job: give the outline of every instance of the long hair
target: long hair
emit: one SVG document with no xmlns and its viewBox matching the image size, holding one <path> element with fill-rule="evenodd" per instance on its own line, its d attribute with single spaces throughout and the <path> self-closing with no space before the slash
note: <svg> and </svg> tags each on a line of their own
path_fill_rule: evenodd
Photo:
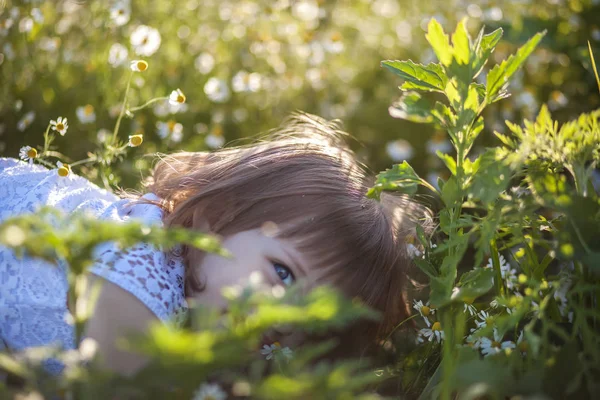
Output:
<svg viewBox="0 0 600 400">
<path fill-rule="evenodd" d="M 223 236 L 259 228 L 267 221 L 278 225 L 277 237 L 290 241 L 311 262 L 310 269 L 321 274 L 324 282 L 329 283 L 351 298 L 357 298 L 383 315 L 382 321 L 368 326 L 369 336 L 373 338 L 383 336 L 409 314 L 405 295 L 406 269 L 411 262 L 406 245 L 417 223 L 426 224 L 431 223 L 431 215 L 427 208 L 404 196 L 384 193 L 379 201 L 365 197 L 372 179 L 342 140 L 344 135 L 338 124 L 308 114 L 296 113 L 286 120 L 281 126 L 254 144 L 222 149 L 212 153 L 182 152 L 164 156 L 155 167 L 147 188 L 163 200 L 161 205 L 165 211 L 164 226 L 181 226 L 197 230 L 201 216 L 207 221 L 211 232 Z M 203 288 L 193 263 L 194 249 L 186 249 L 186 290 L 188 295 Z"/>
</svg>

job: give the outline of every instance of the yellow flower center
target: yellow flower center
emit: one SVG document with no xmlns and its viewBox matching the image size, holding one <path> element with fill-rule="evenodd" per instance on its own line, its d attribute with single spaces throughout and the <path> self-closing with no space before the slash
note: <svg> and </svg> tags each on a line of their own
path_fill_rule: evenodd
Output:
<svg viewBox="0 0 600 400">
<path fill-rule="evenodd" d="M 424 316 L 429 316 L 430 314 L 430 307 L 426 306 L 422 306 L 421 309 L 421 314 Z"/>
<path fill-rule="evenodd" d="M 340 41 L 342 40 L 342 36 L 341 33 L 337 32 L 336 32 L 331 35 L 331 41 L 336 42 Z"/>
<path fill-rule="evenodd" d="M 63 128 L 65 128 L 63 123 L 60 122 L 56 124 L 56 129 L 60 131 L 63 130 L 65 129 Z"/>
<path fill-rule="evenodd" d="M 434 331 L 441 331 L 442 329 L 440 322 L 435 322 L 432 326 L 431 330 Z"/>
<path fill-rule="evenodd" d="M 144 71 L 148 68 L 148 64 L 144 61 L 138 61 L 137 63 L 137 67 L 139 71 Z"/>
<path fill-rule="evenodd" d="M 501 346 L 500 342 L 494 340 L 493 342 L 492 340 L 491 347 L 497 348 L 500 348 Z"/>
<path fill-rule="evenodd" d="M 84 107 L 84 111 L 85 115 L 89 115 L 88 116 L 92 114 L 94 110 L 93 106 L 88 104 Z"/>
<path fill-rule="evenodd" d="M 464 301 L 467 305 L 472 305 L 474 301 L 474 298 L 465 298 Z"/>
<path fill-rule="evenodd" d="M 143 136 L 141 135 L 133 135 L 132 137 L 131 135 L 130 141 L 131 145 L 135 147 L 141 145 L 143 141 Z"/>
<path fill-rule="evenodd" d="M 277 341 L 272 344 L 275 345 L 277 347 L 281 347 L 280 343 Z"/>
<path fill-rule="evenodd" d="M 64 164 L 58 170 L 58 175 L 62 177 L 65 177 L 69 175 L 69 169 L 68 165 Z"/>
<path fill-rule="evenodd" d="M 186 98 L 184 98 L 186 97 L 180 94 L 178 94 L 177 98 L 177 102 L 180 103 L 184 103 Z"/>
<path fill-rule="evenodd" d="M 489 317 L 485 320 L 487 326 L 488 325 L 493 325 L 493 323 L 494 321 L 492 317 Z"/>
<path fill-rule="evenodd" d="M 176 124 L 176 121 L 172 120 L 169 120 L 167 123 L 168 127 L 170 131 L 173 131 Z"/>
<path fill-rule="evenodd" d="M 33 148 L 32 148 L 27 151 L 27 156 L 30 158 L 36 158 L 37 156 L 37 150 Z"/>
</svg>

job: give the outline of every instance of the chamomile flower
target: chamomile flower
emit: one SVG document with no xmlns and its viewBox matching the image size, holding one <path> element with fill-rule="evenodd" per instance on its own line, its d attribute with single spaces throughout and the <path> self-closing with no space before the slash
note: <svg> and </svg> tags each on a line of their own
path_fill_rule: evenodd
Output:
<svg viewBox="0 0 600 400">
<path fill-rule="evenodd" d="M 467 311 L 471 316 L 473 316 L 477 314 L 477 308 L 470 302 L 465 301 L 464 303 L 464 307 L 463 311 L 466 315 Z"/>
<path fill-rule="evenodd" d="M 215 125 L 211 132 L 204 138 L 204 141 L 209 148 L 214 149 L 221 147 L 225 144 L 225 138 L 223 135 L 223 128 L 219 125 Z"/>
<path fill-rule="evenodd" d="M 113 21 L 117 26 L 121 26 L 125 24 L 130 20 L 131 12 L 131 7 L 129 1 L 123 0 L 117 0 L 111 7 L 110 12 L 110 16 Z"/>
<path fill-rule="evenodd" d="M 126 47 L 119 43 L 115 43 L 109 48 L 109 53 L 108 62 L 112 67 L 116 67 L 124 64 L 128 57 L 128 51 Z"/>
<path fill-rule="evenodd" d="M 194 394 L 193 400 L 224 400 L 227 398 L 227 394 L 223 391 L 219 385 L 215 384 L 203 384 Z"/>
<path fill-rule="evenodd" d="M 95 122 L 96 118 L 96 113 L 95 115 L 94 107 L 90 104 L 88 104 L 84 106 L 77 107 L 76 112 L 76 114 L 78 118 L 81 123 L 86 124 Z"/>
<path fill-rule="evenodd" d="M 130 37 L 130 41 L 136 53 L 142 56 L 148 57 L 154 54 L 160 46 L 161 42 L 161 36 L 157 29 L 144 25 L 139 25 L 133 32 Z"/>
<path fill-rule="evenodd" d="M 292 358 L 292 350 L 288 347 L 282 348 L 279 342 L 275 342 L 270 345 L 263 345 L 263 347 L 260 351 L 261 354 L 264 355 L 266 360 L 271 360 L 275 355 L 279 354 L 283 355 L 288 360 Z"/>
<path fill-rule="evenodd" d="M 204 91 L 208 99 L 216 103 L 223 103 L 227 102 L 231 98 L 231 94 L 226 82 L 222 80 L 215 77 L 211 77 L 206 83 L 204 87 Z"/>
<path fill-rule="evenodd" d="M 412 258 L 420 257 L 422 254 L 420 250 L 412 243 L 408 243 L 407 246 L 407 251 L 408 255 Z"/>
<path fill-rule="evenodd" d="M 476 330 L 476 329 L 480 329 L 485 327 L 493 322 L 493 318 L 489 315 L 489 313 L 484 310 L 481 310 L 477 315 L 477 319 L 475 320 L 475 324 L 477 328 L 471 330 L 472 332 Z"/>
<path fill-rule="evenodd" d="M 69 177 L 71 173 L 71 167 L 67 164 L 63 164 L 62 162 L 58 161 L 57 164 L 58 169 L 57 172 L 60 177 Z"/>
<path fill-rule="evenodd" d="M 425 305 L 420 299 L 419 301 L 415 300 L 414 299 L 413 307 L 423 318 L 427 326 L 430 327 L 431 325 L 429 318 L 431 315 L 435 314 L 435 309 L 430 306 L 430 302 L 428 301 Z"/>
<path fill-rule="evenodd" d="M 19 152 L 19 156 L 22 160 L 27 161 L 31 164 L 32 164 L 34 159 L 38 156 L 37 150 L 36 149 L 29 146 L 24 146 L 23 148 L 22 146 Z"/>
<path fill-rule="evenodd" d="M 471 334 L 466 337 L 466 341 L 468 346 L 473 348 L 476 349 L 480 349 L 482 342 L 482 337 Z"/>
<path fill-rule="evenodd" d="M 52 120 L 51 119 L 50 124 L 53 130 L 57 131 L 62 137 L 66 134 L 68 127 L 67 118 L 60 117 L 59 116 L 57 120 Z"/>
<path fill-rule="evenodd" d="M 133 147 L 137 147 L 141 145 L 143 141 L 143 135 L 141 134 L 138 134 L 134 135 L 130 135 L 129 138 L 128 146 Z"/>
<path fill-rule="evenodd" d="M 157 131 L 158 136 L 162 139 L 165 139 L 170 136 L 181 137 L 183 129 L 183 124 L 179 123 L 174 120 L 170 120 L 166 122 L 159 121 L 156 123 Z"/>
<path fill-rule="evenodd" d="M 35 112 L 33 111 L 29 111 L 18 121 L 17 126 L 18 130 L 20 131 L 24 131 L 27 127 L 31 125 L 35 118 Z"/>
<path fill-rule="evenodd" d="M 424 343 L 426 338 L 429 342 L 435 341 L 440 344 L 443 339 L 444 341 L 444 333 L 441 326 L 440 322 L 436 322 L 430 327 L 432 328 L 421 329 L 418 334 L 417 339 L 417 343 Z"/>
<path fill-rule="evenodd" d="M 148 69 L 148 64 L 146 61 L 142 60 L 132 60 L 130 64 L 130 69 L 135 72 L 143 72 Z"/>
<path fill-rule="evenodd" d="M 177 89 L 172 91 L 169 97 L 169 103 L 172 105 L 179 105 L 185 103 L 186 99 L 186 97 L 180 89 L 179 88 Z"/>
<path fill-rule="evenodd" d="M 497 329 L 493 329 L 493 340 L 484 336 L 481 340 L 481 344 L 480 348 L 483 355 L 487 357 L 488 356 L 502 352 L 507 349 L 514 349 L 516 346 L 514 342 L 510 341 L 502 341 L 503 336 L 498 333 Z"/>
</svg>

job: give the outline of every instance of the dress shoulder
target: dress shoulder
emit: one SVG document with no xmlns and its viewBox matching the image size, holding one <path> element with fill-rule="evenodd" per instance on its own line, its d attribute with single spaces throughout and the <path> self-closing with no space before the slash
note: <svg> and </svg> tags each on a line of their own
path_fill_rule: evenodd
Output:
<svg viewBox="0 0 600 400">
<path fill-rule="evenodd" d="M 96 258 L 90 272 L 115 284 L 132 294 L 150 309 L 160 320 L 173 322 L 179 324 L 183 322 L 187 313 L 187 305 L 184 294 L 184 262 L 179 248 L 165 251 L 148 243 L 138 243 L 131 247 L 122 250 L 114 243 L 106 243 L 96 249 Z M 157 205 L 140 203 L 129 204 L 125 200 L 119 207 L 118 215 L 124 219 L 136 219 L 150 225 L 162 225 L 162 211 Z M 143 198 L 155 200 L 159 199 L 152 194 L 147 194 Z"/>
</svg>

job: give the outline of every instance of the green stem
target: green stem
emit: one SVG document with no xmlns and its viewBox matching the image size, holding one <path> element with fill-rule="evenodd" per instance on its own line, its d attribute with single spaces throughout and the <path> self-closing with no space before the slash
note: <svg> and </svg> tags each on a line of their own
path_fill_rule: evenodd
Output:
<svg viewBox="0 0 600 400">
<path fill-rule="evenodd" d="M 71 163 L 70 166 L 73 167 L 78 165 L 85 164 L 91 162 L 97 161 L 97 158 L 94 154 L 94 156 L 81 160 Z"/>
<path fill-rule="evenodd" d="M 42 152 L 42 155 L 45 155 L 48 151 L 49 146 L 51 141 L 49 135 L 51 124 L 49 123 L 45 131 L 44 136 L 44 148 Z"/>
<path fill-rule="evenodd" d="M 495 274 L 495 279 L 497 292 L 502 296 L 506 295 L 505 294 L 504 282 L 502 276 L 497 247 L 496 240 L 492 239 L 490 242 L 491 253 L 492 263 Z"/>
<path fill-rule="evenodd" d="M 112 143 L 116 143 L 116 140 L 120 124 L 122 118 L 125 113 L 127 101 L 128 93 L 130 89 L 131 82 L 134 72 L 135 71 L 132 71 L 129 77 L 127 84 L 123 102 L 122 105 L 121 110 L 116 123 L 113 133 L 112 139 Z"/>
<path fill-rule="evenodd" d="M 150 100 L 144 104 L 140 106 L 132 108 L 127 109 L 127 112 L 135 112 L 145 108 L 150 105 L 156 102 L 169 99 L 169 97 L 159 97 Z"/>
</svg>

